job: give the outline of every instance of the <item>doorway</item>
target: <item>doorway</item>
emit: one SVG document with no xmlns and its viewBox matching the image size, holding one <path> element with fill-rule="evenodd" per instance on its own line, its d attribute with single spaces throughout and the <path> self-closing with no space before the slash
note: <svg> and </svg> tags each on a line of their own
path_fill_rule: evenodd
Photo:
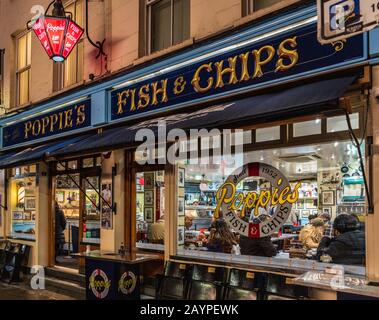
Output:
<svg viewBox="0 0 379 320">
<path fill-rule="evenodd" d="M 75 255 L 86 250 L 96 250 L 100 249 L 101 228 L 100 213 L 100 194 L 101 172 L 101 157 L 90 157 L 92 158 L 79 159 L 55 163 L 52 170 L 52 188 L 54 205 L 53 210 L 53 231 L 54 235 L 52 239 L 55 244 L 53 247 L 54 266 L 60 268 L 66 269 L 66 271 L 78 271 L 84 269 L 84 262 Z"/>
</svg>

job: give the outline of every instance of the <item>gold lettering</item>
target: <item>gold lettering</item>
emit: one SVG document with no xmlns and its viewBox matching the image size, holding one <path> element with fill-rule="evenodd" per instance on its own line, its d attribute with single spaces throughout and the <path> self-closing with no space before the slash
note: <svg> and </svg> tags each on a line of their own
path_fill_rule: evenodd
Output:
<svg viewBox="0 0 379 320">
<path fill-rule="evenodd" d="M 139 96 L 138 109 L 143 109 L 147 107 L 149 105 L 150 101 L 149 88 L 149 84 L 142 86 L 139 91 Z"/>
<path fill-rule="evenodd" d="M 85 122 L 86 118 L 86 116 L 85 112 L 86 106 L 84 105 L 80 105 L 82 106 L 77 107 L 77 115 L 76 126 L 80 126 L 81 125 Z"/>
<path fill-rule="evenodd" d="M 71 109 L 66 111 L 65 112 L 65 124 L 64 128 L 66 129 L 67 128 L 72 128 L 73 126 L 73 119 L 72 121 L 73 110 Z"/>
<path fill-rule="evenodd" d="M 59 113 L 59 130 L 62 130 L 63 128 L 63 112 Z"/>
<path fill-rule="evenodd" d="M 290 69 L 296 65 L 299 59 L 298 51 L 294 48 L 297 48 L 297 37 L 296 37 L 289 39 L 285 40 L 279 45 L 278 54 L 279 58 L 276 65 L 276 69 L 275 72 L 284 71 L 286 71 Z M 286 65 L 285 66 L 284 59 L 286 59 L 290 60 L 290 64 Z M 286 48 L 287 43 L 294 50 L 290 50 Z"/>
<path fill-rule="evenodd" d="M 30 121 L 26 123 L 25 124 L 25 128 L 24 132 L 25 132 L 24 138 L 27 139 L 28 139 L 29 135 L 30 130 L 31 132 L 32 126 L 32 122 Z"/>
<path fill-rule="evenodd" d="M 217 69 L 217 80 L 215 88 L 221 88 L 225 85 L 223 80 L 223 76 L 229 73 L 230 77 L 228 84 L 230 84 L 229 85 L 238 83 L 237 75 L 236 72 L 236 68 L 237 56 L 228 59 L 229 67 L 224 69 L 224 61 L 219 62 L 215 63 L 215 65 Z"/>
<path fill-rule="evenodd" d="M 46 132 L 46 129 L 49 125 L 50 119 L 49 121 L 49 117 L 46 117 L 42 119 L 42 134 L 43 136 Z"/>
<path fill-rule="evenodd" d="M 248 68 L 248 61 L 250 54 L 250 52 L 248 52 L 244 54 L 240 54 L 240 59 L 242 67 L 241 77 L 240 78 L 240 82 L 246 81 L 250 80 L 250 76 Z"/>
<path fill-rule="evenodd" d="M 215 209 L 214 216 L 216 219 L 220 217 L 220 214 L 221 206 L 223 203 L 228 204 L 232 201 L 234 197 L 236 192 L 236 188 L 234 184 L 232 183 L 225 183 L 225 184 L 221 186 L 219 190 L 217 192 L 216 196 L 218 200 L 218 203 Z M 229 197 L 227 197 L 228 188 L 230 188 L 232 189 L 231 196 Z"/>
<path fill-rule="evenodd" d="M 162 95 L 161 103 L 165 103 L 168 101 L 167 92 L 167 85 L 168 79 L 167 79 L 159 81 L 161 82 L 161 88 L 158 89 L 158 82 L 154 82 L 152 85 L 153 90 L 153 94 L 152 105 L 158 105 L 158 100 L 157 95 L 160 94 Z"/>
<path fill-rule="evenodd" d="M 40 120 L 35 120 L 37 121 L 34 121 L 32 128 L 32 132 L 33 136 L 38 136 L 40 134 L 41 130 L 41 125 Z M 35 128 L 37 127 L 38 129 Z"/>
<path fill-rule="evenodd" d="M 205 64 L 199 67 L 196 72 L 191 82 L 196 92 L 201 93 L 205 93 L 211 89 L 213 85 L 214 81 L 213 77 L 209 77 L 207 83 L 208 83 L 207 87 L 201 87 L 200 83 L 201 77 L 200 79 L 200 74 L 203 69 L 207 71 L 209 74 L 212 70 L 212 63 L 208 63 L 210 64 Z"/>
<path fill-rule="evenodd" d="M 50 131 L 51 133 L 54 132 L 54 127 L 58 122 L 58 115 L 56 114 L 54 114 L 50 116 Z"/>
<path fill-rule="evenodd" d="M 126 97 L 129 97 L 129 90 L 125 90 L 120 93 L 116 94 L 118 95 L 118 101 L 117 106 L 118 104 L 118 110 L 117 114 L 119 115 L 124 113 L 124 106 L 125 106 L 127 102 Z"/>
<path fill-rule="evenodd" d="M 184 92 L 187 82 L 185 81 L 183 76 L 181 76 L 177 78 L 174 83 L 174 94 L 177 95 L 178 95 Z"/>
<path fill-rule="evenodd" d="M 253 50 L 253 54 L 255 57 L 255 68 L 253 76 L 253 78 L 260 77 L 262 77 L 264 74 L 262 70 L 262 67 L 270 62 L 273 58 L 275 54 L 275 50 L 274 47 L 270 46 L 265 46 L 257 50 Z M 262 57 L 264 52 L 266 52 L 267 56 L 262 62 Z"/>
</svg>

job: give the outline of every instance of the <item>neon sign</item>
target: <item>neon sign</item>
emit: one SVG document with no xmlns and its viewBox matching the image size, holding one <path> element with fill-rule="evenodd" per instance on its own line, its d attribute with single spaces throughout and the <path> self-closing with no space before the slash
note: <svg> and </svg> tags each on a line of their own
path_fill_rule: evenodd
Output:
<svg viewBox="0 0 379 320">
<path fill-rule="evenodd" d="M 218 203 L 214 214 L 215 218 L 219 218 L 222 212 L 223 217 L 230 227 L 241 235 L 252 238 L 256 238 L 267 237 L 278 231 L 289 218 L 293 204 L 298 201 L 299 195 L 298 189 L 302 186 L 299 182 L 292 191 L 287 178 L 277 169 L 269 165 L 261 163 L 251 163 L 237 170 L 227 178 L 226 182 L 221 186 L 217 193 L 217 197 Z M 258 177 L 263 178 L 271 183 L 272 189 L 268 190 L 263 190 L 259 193 L 255 192 L 237 192 L 237 185 L 242 181 L 249 177 Z M 248 222 L 244 219 L 249 210 L 254 217 L 259 217 L 259 208 L 266 208 L 269 204 L 274 208 L 272 216 L 263 222 L 257 223 Z"/>
</svg>

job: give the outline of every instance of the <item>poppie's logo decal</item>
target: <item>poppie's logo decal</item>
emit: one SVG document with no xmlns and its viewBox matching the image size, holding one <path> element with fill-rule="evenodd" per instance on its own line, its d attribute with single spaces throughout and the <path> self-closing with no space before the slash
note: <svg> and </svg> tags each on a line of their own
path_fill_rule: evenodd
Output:
<svg viewBox="0 0 379 320">
<path fill-rule="evenodd" d="M 230 227 L 240 234 L 247 237 L 253 238 L 257 238 L 269 236 L 279 230 L 287 220 L 291 212 L 292 206 L 299 198 L 299 189 L 302 184 L 298 182 L 292 191 L 287 178 L 277 169 L 269 165 L 261 163 L 253 163 L 245 166 L 241 169 L 236 170 L 217 191 L 217 197 L 218 203 L 214 213 L 215 218 L 219 218 L 222 212 L 224 218 Z M 249 177 L 259 177 L 269 182 L 271 187 L 266 190 L 249 192 L 236 190 L 239 183 Z M 250 223 L 244 220 L 248 213 L 253 216 L 249 219 L 260 216 L 260 208 L 266 209 L 269 205 L 273 208 L 273 212 L 270 218 L 260 223 Z"/>
</svg>

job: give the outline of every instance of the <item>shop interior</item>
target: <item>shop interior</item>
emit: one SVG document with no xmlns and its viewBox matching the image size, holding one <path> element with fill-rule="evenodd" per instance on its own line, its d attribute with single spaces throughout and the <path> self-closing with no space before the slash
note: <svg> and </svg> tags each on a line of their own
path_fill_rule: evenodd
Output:
<svg viewBox="0 0 379 320">
<path fill-rule="evenodd" d="M 301 182 L 298 201 L 292 206 L 292 210 L 288 220 L 279 233 L 271 238 L 278 250 L 278 256 L 292 258 L 313 259 L 315 252 L 309 252 L 298 240 L 300 231 L 313 219 L 312 215 L 320 215 L 325 212 L 331 216 L 331 223 L 339 214 L 353 214 L 358 217 L 363 228 L 365 211 L 365 193 L 363 176 L 356 147 L 352 145 L 352 141 L 340 141 L 331 143 L 248 152 L 242 157 L 235 156 L 231 162 L 223 161 L 219 164 L 211 165 L 192 165 L 187 162 L 182 162 L 179 166 L 179 194 L 184 195 L 178 199 L 178 249 L 205 251 L 209 250 L 208 241 L 214 213 L 217 202 L 216 193 L 227 177 L 236 169 L 247 163 L 259 162 L 269 164 L 280 170 L 287 177 L 293 189 L 296 183 Z M 237 186 L 237 190 L 244 193 L 254 191 L 259 192 L 272 188 L 269 182 L 263 180 L 258 177 L 251 177 L 246 179 Z M 270 202 L 262 213 L 268 215 L 272 214 Z"/>
<path fill-rule="evenodd" d="M 165 207 L 165 194 L 164 171 L 154 171 L 150 172 L 136 173 L 136 204 L 137 224 L 136 228 L 137 234 L 137 248 L 144 249 L 153 249 L 164 250 L 165 220 L 164 221 Z"/>
</svg>

